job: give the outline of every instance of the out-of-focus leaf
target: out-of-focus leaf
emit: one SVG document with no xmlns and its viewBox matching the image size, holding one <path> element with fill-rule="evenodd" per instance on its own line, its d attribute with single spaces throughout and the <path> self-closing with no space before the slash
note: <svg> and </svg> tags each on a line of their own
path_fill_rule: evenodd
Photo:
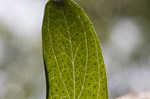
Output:
<svg viewBox="0 0 150 99">
<path fill-rule="evenodd" d="M 47 4 L 45 9 L 45 13 L 43 23 L 42 29 L 43 49 L 43 53 L 46 73 L 47 79 L 47 99 L 108 99 L 107 87 L 107 83 L 105 67 L 100 47 L 98 38 L 95 32 L 92 24 L 85 13 L 84 12 L 76 3 L 71 0 L 59 0 L 61 1 L 50 0 Z"/>
</svg>

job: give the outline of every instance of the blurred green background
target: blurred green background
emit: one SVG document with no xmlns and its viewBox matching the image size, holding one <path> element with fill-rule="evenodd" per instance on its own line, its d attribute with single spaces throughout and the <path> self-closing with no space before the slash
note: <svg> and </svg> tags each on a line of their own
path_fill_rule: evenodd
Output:
<svg viewBox="0 0 150 99">
<path fill-rule="evenodd" d="M 132 92 L 150 91 L 150 81 L 149 77 L 150 73 L 150 24 L 150 0 L 76 0 L 79 5 L 84 8 L 94 25 L 101 42 L 101 45 L 107 70 L 108 80 L 109 95 L 110 99 L 114 99 L 127 93 Z M 42 57 L 41 28 L 44 9 L 44 6 L 47 0 L 0 0 L 0 99 L 45 99 L 45 79 L 43 62 Z"/>
</svg>

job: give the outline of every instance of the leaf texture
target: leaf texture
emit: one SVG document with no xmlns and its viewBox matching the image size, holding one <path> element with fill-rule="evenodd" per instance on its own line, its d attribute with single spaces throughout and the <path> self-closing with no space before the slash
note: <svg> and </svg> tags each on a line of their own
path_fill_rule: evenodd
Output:
<svg viewBox="0 0 150 99">
<path fill-rule="evenodd" d="M 66 0 L 58 1 L 50 0 L 46 5 L 44 18 L 43 21 L 42 32 L 43 52 L 47 82 L 47 99 L 108 99 L 107 87 L 107 83 L 105 67 L 101 50 L 99 43 L 99 41 L 92 24 L 85 13 L 84 12 L 76 3 L 71 0 Z"/>
</svg>

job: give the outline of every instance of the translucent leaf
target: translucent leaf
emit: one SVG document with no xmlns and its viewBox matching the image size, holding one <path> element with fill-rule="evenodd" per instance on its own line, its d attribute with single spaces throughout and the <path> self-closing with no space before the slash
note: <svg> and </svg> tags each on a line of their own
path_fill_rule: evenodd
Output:
<svg viewBox="0 0 150 99">
<path fill-rule="evenodd" d="M 58 1 L 50 0 L 47 4 L 45 9 L 45 13 L 43 23 L 42 29 L 43 51 L 46 75 L 47 79 L 47 99 L 108 99 L 107 87 L 107 83 L 105 67 L 99 43 L 99 41 L 92 24 L 85 13 L 76 3 L 71 0 L 64 0 Z"/>
</svg>

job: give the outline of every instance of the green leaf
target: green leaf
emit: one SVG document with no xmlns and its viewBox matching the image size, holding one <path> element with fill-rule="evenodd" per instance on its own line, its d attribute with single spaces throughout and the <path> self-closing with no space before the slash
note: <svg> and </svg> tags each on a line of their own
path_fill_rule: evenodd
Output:
<svg viewBox="0 0 150 99">
<path fill-rule="evenodd" d="M 58 1 L 50 0 L 46 5 L 45 12 L 42 29 L 43 51 L 44 61 L 47 80 L 47 99 L 108 99 L 107 87 L 107 83 L 105 67 L 102 54 L 99 43 L 99 41 L 92 24 L 85 13 L 76 3 L 71 0 L 64 0 Z"/>
</svg>

